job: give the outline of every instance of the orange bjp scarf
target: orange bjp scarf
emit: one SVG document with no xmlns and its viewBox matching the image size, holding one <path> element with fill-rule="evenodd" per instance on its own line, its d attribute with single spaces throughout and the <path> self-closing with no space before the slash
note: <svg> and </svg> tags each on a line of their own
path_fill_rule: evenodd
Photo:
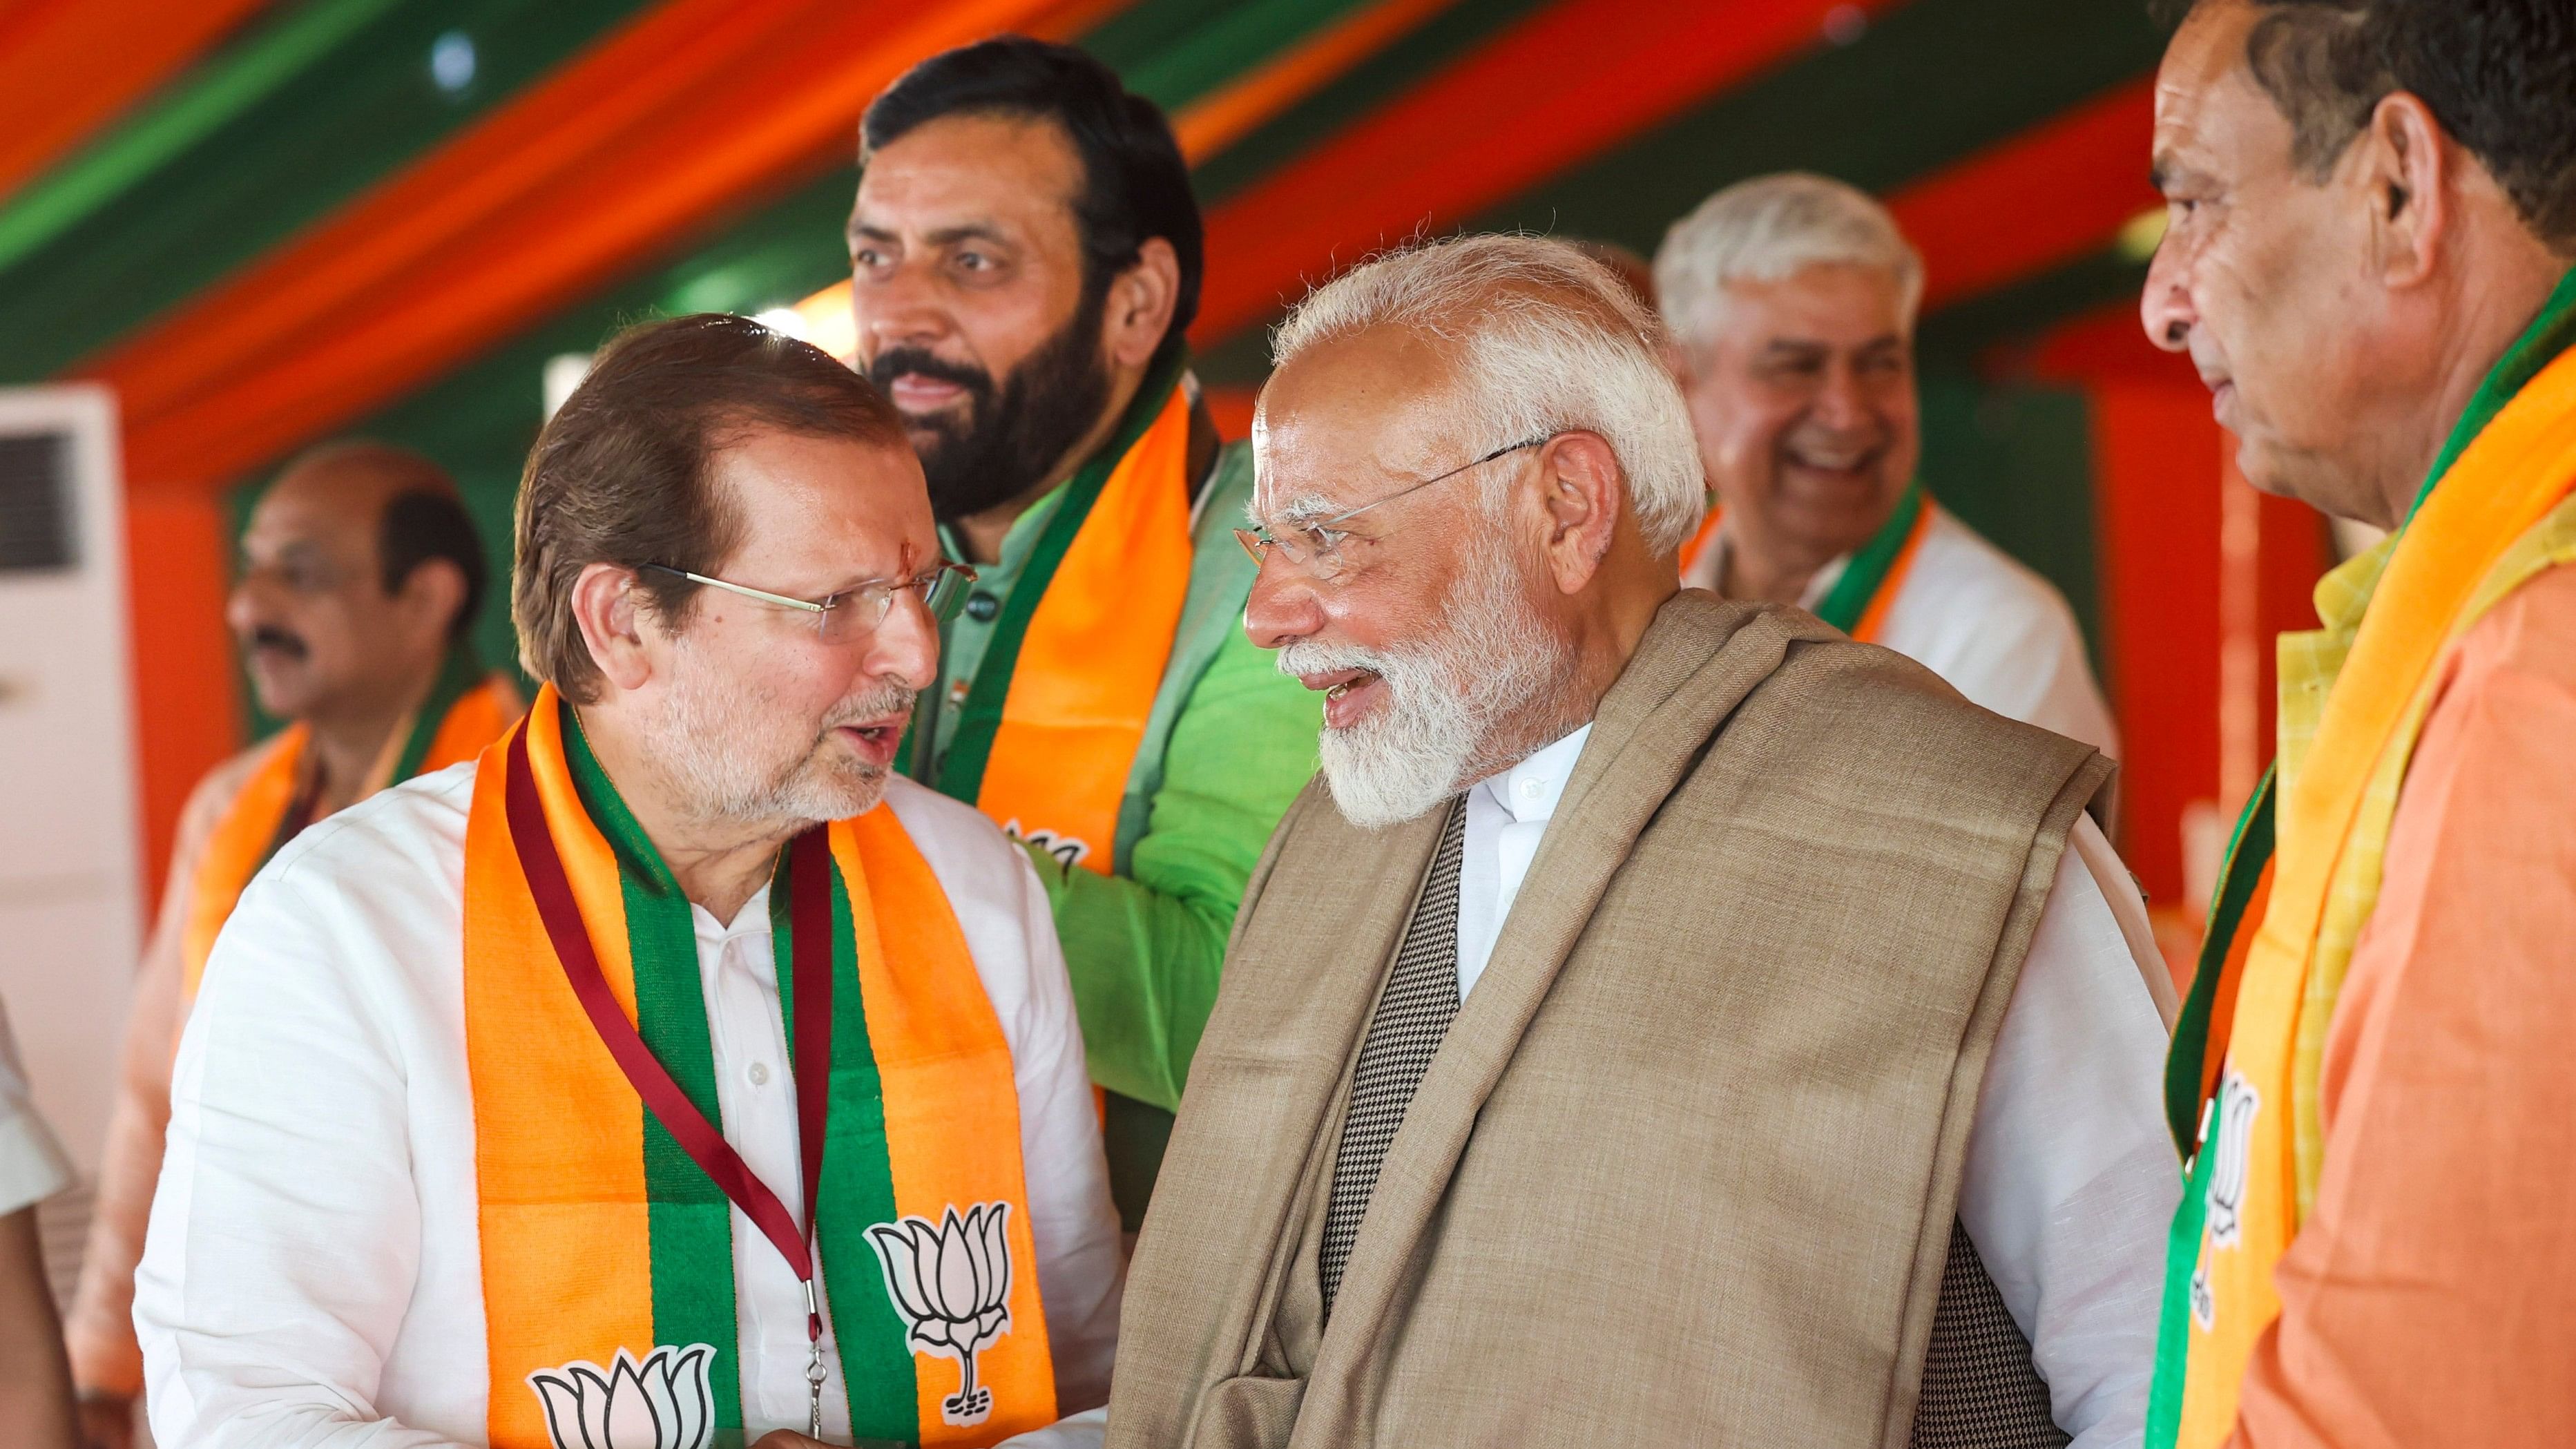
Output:
<svg viewBox="0 0 2576 1449">
<path fill-rule="evenodd" d="M 307 727 L 299 722 L 273 738 L 209 835 L 193 876 L 182 932 L 182 1016 L 197 994 L 214 941 L 252 878 L 284 844 L 311 822 L 313 788 L 306 762 Z M 509 727 L 521 712 L 517 693 L 505 676 L 484 671 L 468 647 L 451 649 L 429 694 L 408 725 L 397 729 L 358 799 L 396 783 L 471 759 Z"/>
<path fill-rule="evenodd" d="M 1188 468 L 1190 400 L 1182 379 L 1186 356 L 1175 347 L 1146 377 L 1112 441 L 1068 482 L 1002 612 L 963 704 L 952 743 L 932 784 L 1069 864 L 1113 874 L 1121 804 L 1159 692 L 1189 590 L 1194 553 Z"/>
<path fill-rule="evenodd" d="M 497 1449 L 594 1449 L 613 1440 L 688 1449 L 743 1440 L 731 1203 L 647 1105 L 593 1025 L 549 934 L 509 803 L 514 771 L 530 792 L 605 983 L 646 1047 L 709 1123 L 722 1127 L 690 904 L 583 741 L 574 714 L 549 685 L 519 729 L 483 753 L 469 814 L 464 879 L 464 1015 L 473 1100 L 489 1379 L 488 1438 Z M 984 1446 L 1055 1420 L 1053 1374 L 1023 1174 L 1016 1080 L 1009 1049 L 947 896 L 889 805 L 829 825 L 831 1013 L 828 1089 L 812 1239 L 820 1243 L 825 1308 L 854 1432 L 862 1441 Z M 799 1042 L 796 938 L 785 852 L 770 898 L 790 1054 Z"/>
<path fill-rule="evenodd" d="M 1873 536 L 1851 555 L 1841 574 L 1814 610 L 1819 618 L 1861 642 L 1877 642 L 1893 601 L 1902 590 L 1933 519 L 1934 508 L 1919 480 L 1908 484 L 1889 518 Z M 1695 536 L 1683 548 L 1679 566 L 1685 575 L 1716 541 L 1723 522 L 1723 507 L 1713 504 Z"/>
</svg>

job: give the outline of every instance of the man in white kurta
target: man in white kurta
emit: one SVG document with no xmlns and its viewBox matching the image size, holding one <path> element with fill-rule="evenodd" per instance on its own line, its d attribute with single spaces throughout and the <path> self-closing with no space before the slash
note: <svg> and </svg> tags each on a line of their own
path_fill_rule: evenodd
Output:
<svg viewBox="0 0 2576 1449">
<path fill-rule="evenodd" d="M 137 1286 L 153 1426 L 160 1442 L 191 1445 L 481 1445 L 487 1407 L 482 1282 L 477 1251 L 474 1116 L 465 1055 L 460 936 L 465 821 L 477 766 L 467 764 L 395 789 L 306 831 L 261 874 L 227 928 L 175 1068 L 172 1144 Z M 1023 854 L 970 807 L 894 778 L 886 797 L 948 894 L 1016 1063 L 1030 1212 L 1062 1403 L 1082 1406 L 1104 1397 L 1115 1339 L 1121 1247 L 1066 977 L 1044 894 Z M 765 1182 L 798 1181 L 795 1107 L 765 887 L 726 924 L 693 907 L 725 1136 Z M 805 1315 L 796 1278 L 738 1208 L 733 1219 L 746 1419 L 753 1423 L 801 1424 L 807 1408 Z M 827 1354 L 826 1434 L 847 1435 L 837 1362 Z"/>
<path fill-rule="evenodd" d="M 781 847 L 825 821 L 890 810 L 944 895 L 1008 1054 L 1030 1242 L 1059 1409 L 1081 1410 L 1105 1398 L 1121 1284 L 1121 1245 L 1065 969 L 1044 894 L 1025 855 L 976 811 L 890 774 L 907 695 L 935 675 L 938 611 L 957 598 L 899 422 L 866 384 L 819 352 L 730 317 L 647 324 L 613 346 L 541 439 L 523 498 L 515 613 L 549 733 L 415 781 L 305 830 L 258 875 L 220 936 L 175 1065 L 169 1142 L 135 1297 L 153 1432 L 170 1446 L 479 1446 L 491 1441 L 497 1339 L 488 1327 L 474 1069 L 467 1033 L 469 972 L 564 983 L 570 961 L 467 958 L 469 819 L 486 771 L 520 770 L 573 735 L 689 903 L 721 1138 L 782 1204 L 807 1201 L 769 898 Z M 783 1449 L 851 1434 L 837 1335 L 820 1268 L 806 1280 L 727 1188 L 743 1436 Z M 629 1121 L 642 1104 L 622 1088 L 587 1107 Z M 849 1250 L 790 1207 L 813 1252 Z M 819 1316 L 821 1385 L 809 1387 L 809 1323 Z M 704 1449 L 666 1424 L 651 1449 Z M 889 975 L 925 968 L 888 950 Z M 582 1429 L 547 1421 L 558 1449 Z M 572 1031 L 566 1053 L 602 1049 Z"/>
<path fill-rule="evenodd" d="M 1820 176 L 1789 174 L 1752 179 L 1720 191 L 1670 229 L 1656 257 L 1657 301 L 1673 337 L 1671 362 L 1691 410 L 1715 515 L 1683 556 L 1683 583 L 1732 598 L 1794 604 L 1816 613 L 1890 526 L 1904 534 L 1900 508 L 1922 453 L 1912 345 L 1923 284 L 1922 263 L 1883 206 L 1859 191 Z M 1924 663 L 1977 705 L 2118 754 L 2117 736 L 2071 609 L 2055 588 L 1927 499 L 1928 521 L 1914 545 L 1876 550 L 1891 562 L 1871 588 L 1852 595 L 1850 617 L 1827 621 Z"/>
</svg>

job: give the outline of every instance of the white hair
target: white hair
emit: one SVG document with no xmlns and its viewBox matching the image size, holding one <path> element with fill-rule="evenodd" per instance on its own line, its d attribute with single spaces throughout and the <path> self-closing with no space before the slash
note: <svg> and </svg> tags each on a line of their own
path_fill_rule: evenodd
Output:
<svg viewBox="0 0 2576 1449">
<path fill-rule="evenodd" d="M 1454 408 L 1475 452 L 1575 429 L 1597 433 L 1608 442 L 1625 475 L 1628 505 L 1650 550 L 1660 553 L 1679 547 L 1697 527 L 1706 504 L 1702 468 L 1685 402 L 1661 357 L 1663 326 L 1610 270 L 1566 242 L 1524 235 L 1473 235 L 1415 245 L 1378 256 L 1310 293 L 1273 333 L 1273 365 L 1283 366 L 1318 344 L 1380 326 L 1395 326 L 1458 344 Z"/>
<path fill-rule="evenodd" d="M 1906 239 L 1891 213 L 1873 197 L 1843 182 L 1812 173 L 1790 172 L 1759 177 L 1722 189 L 1669 228 L 1657 252 L 1653 268 L 1659 305 L 1668 327 L 1688 346 L 1704 345 L 1719 326 L 1729 283 L 1782 281 L 1811 266 L 1841 264 L 1878 271 L 1897 281 L 1904 329 L 1911 334 L 1924 292 L 1924 269 L 1920 255 Z"/>
</svg>

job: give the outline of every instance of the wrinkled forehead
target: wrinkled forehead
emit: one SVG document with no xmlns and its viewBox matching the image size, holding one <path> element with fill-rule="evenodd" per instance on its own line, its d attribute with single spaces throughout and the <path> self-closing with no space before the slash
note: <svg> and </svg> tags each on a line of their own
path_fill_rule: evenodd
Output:
<svg viewBox="0 0 2576 1449">
<path fill-rule="evenodd" d="M 2159 68 L 2155 85 L 2154 164 L 2159 173 L 2203 159 L 2213 127 L 2255 119 L 2242 113 L 2274 109 L 2257 84 L 2248 60 L 2248 42 L 2259 16 L 2253 6 L 2223 0 L 2198 6 L 2173 37 Z"/>
<path fill-rule="evenodd" d="M 1404 329 L 1379 326 L 1316 345 L 1279 367 L 1261 393 L 1253 434 L 1257 466 L 1253 511 L 1269 522 L 1291 522 L 1360 507 L 1465 460 L 1454 455 L 1469 442 L 1456 405 L 1458 343 Z"/>
</svg>

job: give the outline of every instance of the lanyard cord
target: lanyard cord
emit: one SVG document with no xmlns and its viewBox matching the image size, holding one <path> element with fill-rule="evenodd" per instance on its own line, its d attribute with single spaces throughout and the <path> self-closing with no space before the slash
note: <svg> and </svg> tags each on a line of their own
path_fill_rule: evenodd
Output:
<svg viewBox="0 0 2576 1449">
<path fill-rule="evenodd" d="M 805 1231 L 801 1231 L 778 1195 L 756 1175 L 648 1049 L 605 978 L 549 828 L 528 754 L 525 728 L 513 735 L 507 755 L 505 793 L 510 834 L 537 909 L 569 982 L 602 1042 L 646 1106 L 688 1156 L 767 1237 L 799 1279 L 804 1294 L 812 1354 L 807 1374 L 813 1433 L 819 1435 L 822 1370 L 822 1324 L 811 1239 L 827 1120 L 834 989 L 828 872 L 831 868 L 825 826 L 815 825 L 788 845 L 792 985 L 795 1007 L 794 1055 Z"/>
</svg>

